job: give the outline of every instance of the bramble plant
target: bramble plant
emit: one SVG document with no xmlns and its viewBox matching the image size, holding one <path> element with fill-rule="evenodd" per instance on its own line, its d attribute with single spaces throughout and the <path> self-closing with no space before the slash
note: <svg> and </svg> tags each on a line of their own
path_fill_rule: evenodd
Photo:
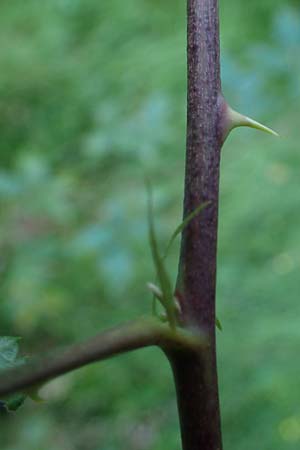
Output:
<svg viewBox="0 0 300 450">
<path fill-rule="evenodd" d="M 151 189 L 148 185 L 148 213 L 149 241 L 157 279 L 147 285 L 153 296 L 152 317 L 141 319 L 105 332 L 86 342 L 72 346 L 53 354 L 28 360 L 18 357 L 19 338 L 5 336 L 0 338 L 0 390 L 1 406 L 9 410 L 16 410 L 28 396 L 38 401 L 38 392 L 41 386 L 50 380 L 91 363 L 122 353 L 150 346 L 157 346 L 161 348 L 170 362 L 175 380 L 183 450 L 221 450 L 222 442 L 216 358 L 216 326 L 221 327 L 215 313 L 216 269 L 220 154 L 223 143 L 231 130 L 239 126 L 247 126 L 276 135 L 272 130 L 230 108 L 222 95 L 220 75 L 219 28 L 218 0 L 187 0 L 188 33 L 187 31 L 188 82 L 186 168 L 185 181 L 183 222 L 177 227 L 163 252 L 158 246 L 154 223 L 154 211 Z M 172 245 L 178 235 L 182 235 L 178 274 L 176 286 L 172 286 L 167 269 L 167 256 Z"/>
</svg>

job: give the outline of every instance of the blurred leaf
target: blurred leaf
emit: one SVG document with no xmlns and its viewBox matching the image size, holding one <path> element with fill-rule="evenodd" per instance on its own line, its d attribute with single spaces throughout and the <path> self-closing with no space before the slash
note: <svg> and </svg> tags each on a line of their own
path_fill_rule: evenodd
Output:
<svg viewBox="0 0 300 450">
<path fill-rule="evenodd" d="M 18 343 L 20 339 L 19 337 L 14 337 L 4 336 L 0 338 L 0 370 L 11 368 L 18 366 L 24 363 L 24 359 L 18 358 L 18 354 L 19 348 Z"/>
<path fill-rule="evenodd" d="M 21 393 L 16 393 L 18 394 L 14 394 L 11 396 L 6 400 L 5 401 L 5 405 L 6 409 L 10 412 L 13 412 L 19 409 L 23 404 L 27 396 L 26 395 Z"/>
<path fill-rule="evenodd" d="M 24 364 L 25 361 L 24 358 L 19 358 L 18 353 L 19 349 L 18 342 L 21 338 L 5 336 L 0 338 L 0 371 L 17 367 Z M 18 409 L 25 401 L 26 395 L 21 393 L 16 393 L 3 400 L 3 402 L 8 411 L 14 411 Z"/>
</svg>

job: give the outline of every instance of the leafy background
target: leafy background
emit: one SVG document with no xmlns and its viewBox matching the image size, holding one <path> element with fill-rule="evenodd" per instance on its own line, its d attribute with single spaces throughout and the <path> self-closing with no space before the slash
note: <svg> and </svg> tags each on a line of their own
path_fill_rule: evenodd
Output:
<svg viewBox="0 0 300 450">
<path fill-rule="evenodd" d="M 107 327 L 149 312 L 151 299 L 144 284 L 154 279 L 147 234 L 143 175 L 147 171 L 154 185 L 156 220 L 161 246 L 166 242 L 181 217 L 184 163 L 186 78 L 185 57 L 185 2 L 181 0 L 127 0 L 126 4 L 121 0 L 2 0 L 0 10 L 0 163 L 0 314 L 1 335 L 22 336 L 22 353 L 28 355 L 85 338 Z M 300 444 L 299 372 L 300 316 L 299 290 L 300 238 L 299 186 L 300 10 L 298 1 L 256 0 L 247 3 L 236 0 L 222 0 L 221 5 L 222 73 L 224 92 L 232 106 L 279 130 L 280 140 L 248 130 L 236 131 L 228 140 L 223 150 L 220 207 L 218 294 L 218 314 L 223 326 L 218 342 L 222 414 L 225 449 L 238 450 L 297 450 Z M 47 402 L 38 406 L 28 400 L 17 414 L 0 414 L 0 440 L 2 450 L 115 450 L 123 448 L 141 450 L 180 449 L 174 390 L 168 364 L 158 350 L 149 349 L 83 369 L 49 384 L 44 392 Z M 175 277 L 178 248 L 174 248 L 169 261 L 169 270 Z"/>
</svg>

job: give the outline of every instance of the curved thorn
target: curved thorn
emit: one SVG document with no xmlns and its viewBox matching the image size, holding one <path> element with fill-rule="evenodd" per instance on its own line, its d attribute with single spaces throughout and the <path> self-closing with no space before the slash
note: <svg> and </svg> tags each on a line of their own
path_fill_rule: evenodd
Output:
<svg viewBox="0 0 300 450">
<path fill-rule="evenodd" d="M 229 123 L 228 131 L 230 131 L 234 128 L 242 126 L 244 126 L 259 130 L 275 136 L 279 138 L 279 134 L 273 130 L 258 122 L 254 120 L 235 111 L 229 107 L 228 108 L 228 113 L 227 111 Z"/>
</svg>

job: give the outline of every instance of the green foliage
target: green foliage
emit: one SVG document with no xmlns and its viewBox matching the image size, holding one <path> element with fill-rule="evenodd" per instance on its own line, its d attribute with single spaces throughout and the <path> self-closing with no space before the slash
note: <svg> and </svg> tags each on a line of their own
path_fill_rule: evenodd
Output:
<svg viewBox="0 0 300 450">
<path fill-rule="evenodd" d="M 0 370 L 8 369 L 11 368 L 16 367 L 24 363 L 24 359 L 19 357 L 18 356 L 19 348 L 18 343 L 21 338 L 15 337 L 4 336 L 0 338 Z"/>
<path fill-rule="evenodd" d="M 22 335 L 25 354 L 41 352 L 91 335 L 104 328 L 149 312 L 145 281 L 155 278 L 149 249 L 144 190 L 141 172 L 147 171 L 152 182 L 157 221 L 156 230 L 158 245 L 168 242 L 169 234 L 181 218 L 184 165 L 186 77 L 185 1 L 179 0 L 129 0 L 126 5 L 120 0 L 57 0 L 42 2 L 35 0 L 3 0 L 1 4 L 0 105 L 1 160 L 0 179 L 0 316 L 1 334 Z M 237 131 L 230 136 L 222 153 L 218 272 L 218 312 L 224 326 L 218 344 L 225 447 L 234 450 L 252 450 L 257 444 L 257 433 L 263 450 L 299 450 L 298 371 L 299 324 L 299 240 L 300 216 L 297 207 L 299 199 L 299 73 L 300 23 L 299 4 L 289 0 L 282 9 L 279 0 L 254 0 L 246 4 L 237 0 L 220 1 L 223 56 L 222 71 L 224 93 L 233 107 L 274 127 L 284 139 L 273 140 L 246 130 Z M 70 448 L 77 450 L 115 450 L 126 447 L 130 450 L 161 450 L 179 447 L 178 422 L 172 382 L 168 364 L 157 351 L 148 350 L 90 367 L 52 382 L 42 393 L 49 401 L 40 407 L 28 401 L 17 415 L 1 415 L 0 432 L 2 450 L 21 450 Z M 175 277 L 177 266 L 178 242 L 174 242 L 168 256 L 168 272 Z"/>
<path fill-rule="evenodd" d="M 26 395 L 21 393 L 19 394 L 14 394 L 7 399 L 5 400 L 4 404 L 7 411 L 12 412 L 17 411 L 23 404 L 26 398 Z"/>
<path fill-rule="evenodd" d="M 24 358 L 18 357 L 19 348 L 18 344 L 19 338 L 15 337 L 4 336 L 0 338 L 0 372 L 23 365 L 25 361 Z M 26 395 L 21 393 L 19 394 L 15 394 L 6 399 L 2 399 L 1 404 L 6 407 L 7 411 L 16 411 L 24 402 Z"/>
</svg>

